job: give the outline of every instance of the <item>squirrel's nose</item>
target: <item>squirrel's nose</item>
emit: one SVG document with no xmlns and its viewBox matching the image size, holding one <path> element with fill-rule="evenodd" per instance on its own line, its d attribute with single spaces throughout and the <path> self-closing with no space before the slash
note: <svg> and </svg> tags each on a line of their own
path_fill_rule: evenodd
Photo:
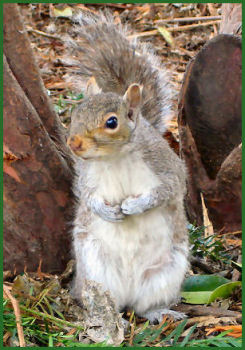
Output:
<svg viewBox="0 0 245 350">
<path fill-rule="evenodd" d="M 73 136 L 68 138 L 67 143 L 70 148 L 74 151 L 81 151 L 82 149 L 83 142 L 82 141 L 81 137 L 77 135 L 75 135 Z"/>
</svg>

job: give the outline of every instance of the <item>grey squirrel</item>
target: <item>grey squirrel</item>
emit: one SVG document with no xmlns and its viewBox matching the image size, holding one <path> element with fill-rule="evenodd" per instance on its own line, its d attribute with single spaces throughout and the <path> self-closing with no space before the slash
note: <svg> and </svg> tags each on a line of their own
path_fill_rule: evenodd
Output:
<svg viewBox="0 0 245 350">
<path fill-rule="evenodd" d="M 172 150 L 161 135 L 165 128 L 166 120 L 170 114 L 171 94 L 167 75 L 152 52 L 146 45 L 127 39 L 126 29 L 113 23 L 113 18 L 101 14 L 97 16 L 88 16 L 81 13 L 76 18 L 76 40 L 69 39 L 68 44 L 73 64 L 78 67 L 75 73 L 78 77 L 87 78 L 87 96 L 72 112 L 68 143 L 76 158 L 75 170 L 77 175 L 74 184 L 74 191 L 77 198 L 77 204 L 73 230 L 73 244 L 76 262 L 76 275 L 74 281 L 73 293 L 76 298 L 80 298 L 82 284 L 85 279 L 93 280 L 102 284 L 103 288 L 110 291 L 115 300 L 119 312 L 126 307 L 134 309 L 138 315 L 148 318 L 151 322 L 160 321 L 169 308 L 178 298 L 181 285 L 188 267 L 188 243 L 187 224 L 183 204 L 183 200 L 186 189 L 185 181 L 186 177 L 184 164 Z"/>
</svg>

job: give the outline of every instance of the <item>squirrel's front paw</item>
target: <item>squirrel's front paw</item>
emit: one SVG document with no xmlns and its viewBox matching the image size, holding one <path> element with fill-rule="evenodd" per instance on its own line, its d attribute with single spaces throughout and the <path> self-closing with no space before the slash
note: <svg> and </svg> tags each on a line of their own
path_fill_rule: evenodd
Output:
<svg viewBox="0 0 245 350">
<path fill-rule="evenodd" d="M 111 222 L 115 222 L 122 221 L 125 217 L 126 216 L 122 213 L 120 205 L 110 206 L 112 205 L 107 204 L 106 203 L 101 212 L 101 217 L 105 218 L 103 219 Z"/>
<path fill-rule="evenodd" d="M 98 215 L 103 219 L 110 222 L 116 222 L 121 221 L 124 219 L 125 215 L 122 213 L 120 205 L 115 205 L 113 206 L 106 202 L 102 200 L 96 199 L 94 198 L 91 203 L 91 208 L 94 213 Z"/>
<path fill-rule="evenodd" d="M 150 196 L 147 196 L 141 195 L 137 197 L 130 196 L 132 197 L 129 197 L 122 202 L 121 209 L 123 213 L 127 215 L 131 215 L 140 214 L 144 212 L 145 210 L 150 209 Z"/>
</svg>

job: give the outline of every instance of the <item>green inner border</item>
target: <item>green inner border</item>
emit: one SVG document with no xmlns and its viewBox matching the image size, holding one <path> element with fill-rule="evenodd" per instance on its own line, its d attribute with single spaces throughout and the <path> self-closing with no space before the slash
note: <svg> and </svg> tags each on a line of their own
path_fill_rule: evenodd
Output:
<svg viewBox="0 0 245 350">
<path fill-rule="evenodd" d="M 59 0 L 61 1 L 53 0 L 27 1 L 23 0 L 16 1 L 12 0 L 6 1 L 2 0 L 0 4 L 0 49 L 1 57 L 3 57 L 3 3 L 53 3 L 57 4 L 62 3 L 83 3 L 87 4 L 100 3 L 104 3 L 106 4 L 110 2 L 104 0 L 90 1 L 83 1 L 75 0 L 71 1 Z M 2 234 L 3 232 L 3 171 L 1 171 L 0 175 L 1 193 L 0 204 L 1 211 L 0 216 L 1 214 L 0 229 Z M 151 0 L 149 1 L 139 0 L 137 1 L 129 1 L 125 2 L 121 1 L 112 1 L 109 3 L 178 3 L 183 1 L 157 1 Z M 1 59 L 0 70 L 0 77 L 1 81 L 0 88 L 0 109 L 2 113 L 3 107 L 3 66 L 3 62 Z M 0 146 L 0 160 L 2 170 L 3 168 L 3 118 L 1 118 L 0 129 L 0 135 L 1 139 Z M 194 1 L 186 0 L 182 2 L 185 3 L 242 3 L 242 1 Z M 2 305 L 3 293 L 1 293 L 1 300 L 0 307 L 1 317 L 0 328 L 1 348 L 3 348 L 3 330 L 2 319 L 3 307 Z M 0 237 L 1 246 L 0 261 L 1 270 L 3 270 L 3 233 Z M 243 202 L 242 209 L 242 231 L 245 227 L 245 205 Z M 243 121 L 242 126 L 242 140 L 245 136 L 245 124 Z M 244 194 L 245 182 L 244 177 L 242 180 L 242 194 Z M 242 115 L 244 115 L 245 109 L 245 104 L 242 102 Z M 245 74 L 243 71 L 242 76 L 242 82 L 244 87 Z M 242 20 L 244 21 L 245 17 L 244 8 L 242 14 Z M 242 56 L 242 62 L 244 65 L 244 53 Z M 244 165 L 244 153 L 243 151 L 243 156 L 242 165 Z M 3 277 L 1 273 L 1 286 L 3 281 Z M 244 295 L 245 291 L 243 289 L 242 295 L 244 301 Z M 134 349 L 141 349 L 141 347 L 131 347 Z M 245 257 L 243 255 L 243 265 L 245 261 Z M 33 347 L 33 349 L 39 349 L 39 347 Z M 244 35 L 242 39 L 244 45 Z M 242 96 L 244 98 L 244 88 Z M 170 347 L 175 349 L 180 347 Z M 244 248 L 244 244 L 243 242 L 242 248 Z M 243 280 L 244 278 L 244 270 L 243 272 Z M 191 349 L 197 349 L 195 348 L 188 348 Z M 244 323 L 244 316 L 243 321 Z"/>
<path fill-rule="evenodd" d="M 245 106 L 244 99 L 245 95 L 244 94 L 245 78 L 244 69 L 242 69 L 242 122 L 242 142 L 245 136 L 245 125 L 244 120 Z M 244 201 L 245 180 L 244 175 L 242 170 L 242 222 L 242 239 L 244 238 L 244 234 L 243 234 L 245 227 L 245 205 L 243 199 Z M 244 252 L 245 242 L 242 242 L 242 263 L 244 267 L 245 265 L 245 259 Z M 243 24 L 245 19 L 244 5 L 242 2 L 242 29 L 244 28 Z M 243 171 L 244 169 L 245 155 L 243 150 L 242 152 L 242 169 Z M 242 302 L 244 302 L 245 292 L 244 284 L 243 282 L 242 295 Z M 242 320 L 243 326 L 245 321 L 244 312 L 244 306 L 242 306 Z M 244 68 L 244 59 L 245 61 L 244 49 L 242 51 L 242 65 Z M 244 269 L 243 267 L 242 276 L 242 281 L 244 281 L 245 273 Z M 244 337 L 245 333 L 243 328 L 242 335 L 242 340 L 244 344 Z M 242 36 L 242 46 L 244 47 L 244 33 Z"/>
<path fill-rule="evenodd" d="M 106 4 L 110 2 L 104 0 L 88 1 L 83 1 L 75 0 L 71 1 L 61 0 L 60 1 L 54 0 L 43 0 L 35 1 L 21 0 L 17 1 L 13 0 L 2 0 L 1 3 L 1 7 L 3 3 L 57 3 L 55 4 L 64 3 L 76 3 L 93 4 L 104 3 Z M 120 4 L 126 3 L 124 4 L 131 3 L 242 3 L 242 0 L 240 1 L 232 0 L 234 1 L 225 0 L 227 1 L 204 1 L 206 0 L 196 1 L 187 0 L 181 1 L 180 0 L 174 1 L 157 1 L 151 0 L 149 1 L 140 0 L 136 1 L 126 1 L 128 2 L 120 1 L 112 1 L 109 3 L 122 3 Z"/>
<path fill-rule="evenodd" d="M 0 102 L 1 119 L 0 126 L 0 139 L 1 137 L 0 146 L 0 161 L 1 165 L 0 180 L 1 187 L 0 191 L 1 195 L 0 200 L 0 211 L 1 209 L 0 216 L 1 217 L 0 224 L 0 240 L 1 244 L 0 263 L 1 271 L 3 271 L 3 113 L 2 115 L 3 107 L 3 52 L 3 7 L 1 3 L 0 8 L 0 52 L 1 56 L 0 73 L 0 97 L 1 95 Z M 0 277 L 1 289 L 0 318 L 0 343 L 2 346 L 3 342 L 3 321 L 2 323 L 3 316 L 2 318 L 3 312 L 3 301 L 2 303 L 3 295 L 2 289 L 3 283 L 3 274 L 1 273 Z"/>
</svg>

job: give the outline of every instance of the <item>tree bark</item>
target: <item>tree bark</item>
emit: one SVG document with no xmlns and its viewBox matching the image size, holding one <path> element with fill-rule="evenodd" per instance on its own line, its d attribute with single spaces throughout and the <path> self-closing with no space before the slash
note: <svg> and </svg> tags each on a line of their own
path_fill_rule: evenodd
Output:
<svg viewBox="0 0 245 350">
<path fill-rule="evenodd" d="M 30 271 L 34 271 L 42 259 L 42 271 L 58 272 L 63 270 L 70 256 L 70 236 L 68 223 L 71 219 L 71 211 L 73 199 L 71 188 L 72 178 L 72 158 L 66 145 L 64 133 L 60 122 L 53 109 L 41 80 L 39 70 L 35 62 L 27 35 L 22 23 L 17 4 L 4 4 L 4 112 L 3 116 L 4 178 L 4 269 L 21 271 L 25 268 Z"/>
<path fill-rule="evenodd" d="M 188 170 L 186 206 L 190 221 L 203 226 L 203 213 L 201 199 L 202 192 L 209 216 L 215 230 L 224 232 L 241 230 L 241 105 L 241 39 L 235 36 L 222 34 L 209 41 L 193 60 L 189 64 L 185 75 L 179 102 L 179 115 L 178 119 L 180 140 L 180 152 L 186 163 Z"/>
</svg>

